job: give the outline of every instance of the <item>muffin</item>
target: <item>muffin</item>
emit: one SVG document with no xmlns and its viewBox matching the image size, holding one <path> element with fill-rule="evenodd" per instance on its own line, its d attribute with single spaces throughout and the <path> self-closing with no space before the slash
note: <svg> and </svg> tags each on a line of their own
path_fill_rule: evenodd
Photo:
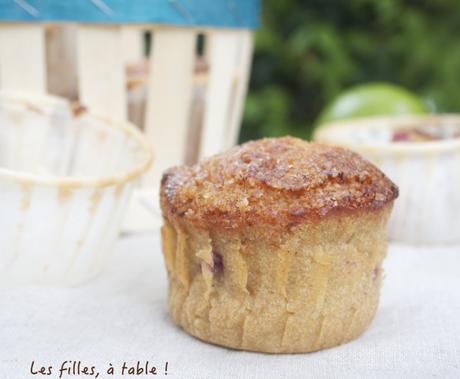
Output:
<svg viewBox="0 0 460 379">
<path fill-rule="evenodd" d="M 382 262 L 387 252 L 386 223 L 399 190 L 381 171 L 355 153 L 341 148 L 312 143 L 289 137 L 249 142 L 205 160 L 194 166 L 182 166 L 169 169 L 162 178 L 160 195 L 164 224 L 162 228 L 162 244 L 169 281 L 168 302 L 170 313 L 175 322 L 191 335 L 208 342 L 237 349 L 274 353 L 310 352 L 338 345 L 357 337 L 368 327 L 376 311 L 382 277 Z"/>
</svg>

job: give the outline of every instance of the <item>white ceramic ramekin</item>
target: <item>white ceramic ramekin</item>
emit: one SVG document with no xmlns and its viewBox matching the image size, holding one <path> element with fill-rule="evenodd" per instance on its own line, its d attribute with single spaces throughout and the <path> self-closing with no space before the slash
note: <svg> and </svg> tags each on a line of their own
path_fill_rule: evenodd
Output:
<svg viewBox="0 0 460 379">
<path fill-rule="evenodd" d="M 391 239 L 414 244 L 435 244 L 460 242 L 460 138 L 456 138 L 419 142 L 391 142 L 394 129 L 419 127 L 425 125 L 433 127 L 460 126 L 460 115 L 429 115 L 427 116 L 383 117 L 336 122 L 323 126 L 315 132 L 314 139 L 324 143 L 344 146 L 358 152 L 375 164 L 399 186 L 400 194 L 396 202 L 389 224 L 389 234 Z"/>
<path fill-rule="evenodd" d="M 121 220 L 136 178 L 148 169 L 152 160 L 151 150 L 142 135 L 128 123 L 115 121 L 85 112 L 75 112 L 65 100 L 49 96 L 20 95 L 0 93 L 0 284 L 39 283 L 58 285 L 75 285 L 95 275 L 103 266 L 118 232 Z"/>
</svg>

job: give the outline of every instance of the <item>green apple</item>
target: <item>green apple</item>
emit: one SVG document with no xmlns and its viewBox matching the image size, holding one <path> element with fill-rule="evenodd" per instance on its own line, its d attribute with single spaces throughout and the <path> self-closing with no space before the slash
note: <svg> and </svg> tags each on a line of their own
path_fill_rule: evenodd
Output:
<svg viewBox="0 0 460 379">
<path fill-rule="evenodd" d="M 316 125 L 324 124 L 335 120 L 375 116 L 380 115 L 394 115 L 417 114 L 428 113 L 430 110 L 428 106 L 420 97 L 404 88 L 393 84 L 383 83 L 370 83 L 353 87 L 345 91 L 324 108 L 315 122 Z"/>
</svg>

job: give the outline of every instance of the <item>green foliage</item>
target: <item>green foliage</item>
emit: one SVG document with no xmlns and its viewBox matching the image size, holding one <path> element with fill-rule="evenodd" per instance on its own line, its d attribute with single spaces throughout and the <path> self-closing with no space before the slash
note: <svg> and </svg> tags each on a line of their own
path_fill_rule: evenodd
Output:
<svg viewBox="0 0 460 379">
<path fill-rule="evenodd" d="M 460 1 L 456 0 L 264 0 L 262 15 L 263 22 L 256 34 L 256 46 L 249 94 L 247 99 L 241 136 L 242 141 L 255 138 L 288 134 L 310 138 L 314 121 L 322 108 L 346 88 L 356 84 L 372 81 L 385 81 L 399 84 L 417 93 L 435 105 L 436 110 L 442 112 L 460 112 L 460 45 L 457 40 L 460 35 Z"/>
</svg>

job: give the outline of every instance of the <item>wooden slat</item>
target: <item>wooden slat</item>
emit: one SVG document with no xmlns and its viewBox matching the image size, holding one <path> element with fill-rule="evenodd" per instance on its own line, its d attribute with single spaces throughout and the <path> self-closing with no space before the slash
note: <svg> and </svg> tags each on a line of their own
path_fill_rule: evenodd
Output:
<svg viewBox="0 0 460 379">
<path fill-rule="evenodd" d="M 144 58 L 144 31 L 135 27 L 125 26 L 121 26 L 121 38 L 123 61 L 127 64 L 132 63 L 136 63 L 140 61 Z"/>
<path fill-rule="evenodd" d="M 76 59 L 76 45 L 77 29 L 76 25 L 66 24 L 61 25 L 54 25 L 46 29 L 46 50 L 47 66 L 48 92 L 55 95 L 66 97 L 72 100 L 76 100 L 78 96 L 77 57 Z"/>
<path fill-rule="evenodd" d="M 124 66 L 121 51 L 121 36 L 119 27 L 97 26 L 79 26 L 77 34 L 77 50 L 79 81 L 79 90 L 80 100 L 84 105 L 88 106 L 91 111 L 108 115 L 115 118 L 125 119 L 127 112 Z"/>
<path fill-rule="evenodd" d="M 238 138 L 241 125 L 242 115 L 249 82 L 249 78 L 250 74 L 253 48 L 253 36 L 251 31 L 243 30 L 245 31 L 240 31 L 238 57 L 236 71 L 236 77 L 233 86 L 233 97 L 231 104 L 229 126 L 227 132 L 227 136 L 224 142 L 224 148 L 228 148 L 237 143 Z"/>
<path fill-rule="evenodd" d="M 182 163 L 184 160 L 187 141 L 187 127 L 193 82 L 193 73 L 195 54 L 196 35 L 194 31 L 184 29 L 164 30 L 153 31 L 153 49 L 150 60 L 150 72 L 148 88 L 148 97 L 146 121 L 146 132 L 155 152 L 155 162 L 152 170 L 147 177 L 146 185 L 158 186 L 161 174 L 165 169 L 173 165 Z"/>
<path fill-rule="evenodd" d="M 207 36 L 208 49 L 207 54 L 210 68 L 209 71 L 205 113 L 201 139 L 200 157 L 208 156 L 222 150 L 227 144 L 225 140 L 227 136 L 230 125 L 230 117 L 233 83 L 240 42 L 240 36 L 238 31 L 220 31 L 216 30 L 211 32 Z"/>
<path fill-rule="evenodd" d="M 7 90 L 21 90 L 42 93 L 46 92 L 46 73 L 45 50 L 44 41 L 45 39 L 43 26 L 35 25 L 18 24 L 16 25 L 6 25 L 0 26 L 0 88 Z"/>
</svg>

